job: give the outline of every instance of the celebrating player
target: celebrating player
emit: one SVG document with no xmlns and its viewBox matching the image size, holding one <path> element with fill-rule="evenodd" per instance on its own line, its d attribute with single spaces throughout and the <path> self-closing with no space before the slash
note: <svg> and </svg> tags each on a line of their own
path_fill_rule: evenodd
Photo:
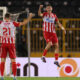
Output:
<svg viewBox="0 0 80 80">
<path fill-rule="evenodd" d="M 41 60 L 42 58 L 42 61 L 46 63 L 45 55 L 46 55 L 48 50 L 49 50 L 50 47 L 54 45 L 55 47 L 55 60 L 54 64 L 56 64 L 59 68 L 60 66 L 58 60 L 58 59 L 59 53 L 58 55 L 59 51 L 59 47 L 58 40 L 55 29 L 55 21 L 61 29 L 66 33 L 65 29 L 64 28 L 59 21 L 56 15 L 57 14 L 52 13 L 53 8 L 52 7 L 51 5 L 47 5 L 45 10 L 47 11 L 43 13 L 42 14 L 41 10 L 43 7 L 43 5 L 40 5 L 38 12 L 38 15 L 42 17 L 43 19 L 43 34 L 45 39 L 47 43 L 46 47 L 45 47 Z"/>
<path fill-rule="evenodd" d="M 15 43 L 15 27 L 17 27 L 27 24 L 34 15 L 35 14 L 30 13 L 28 18 L 23 22 L 17 22 L 13 21 L 12 23 L 11 19 L 10 14 L 6 13 L 5 16 L 4 21 L 0 21 L 0 38 L 2 45 L 1 46 L 2 50 L 1 57 L 1 80 L 4 80 L 3 76 L 4 74 L 4 70 L 5 62 L 7 54 L 8 51 L 8 53 L 12 63 L 12 71 L 14 76 L 13 80 L 16 80 L 15 75 L 16 77 L 16 72 L 17 68 L 16 63 L 16 59 L 15 61 L 16 56 Z"/>
</svg>

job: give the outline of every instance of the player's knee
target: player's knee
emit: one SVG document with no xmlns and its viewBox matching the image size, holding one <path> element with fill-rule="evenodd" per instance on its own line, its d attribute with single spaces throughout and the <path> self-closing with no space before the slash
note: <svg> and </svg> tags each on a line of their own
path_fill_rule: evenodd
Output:
<svg viewBox="0 0 80 80">
<path fill-rule="evenodd" d="M 50 48 L 52 46 L 52 42 L 49 42 L 48 44 L 48 48 Z"/>
<path fill-rule="evenodd" d="M 16 60 L 15 59 L 11 59 L 11 62 L 15 62 Z"/>
<path fill-rule="evenodd" d="M 6 58 L 1 58 L 1 62 L 5 62 Z"/>
<path fill-rule="evenodd" d="M 52 46 L 50 41 L 49 43 L 48 41 L 48 43 L 45 49 L 47 49 L 47 50 Z"/>
<path fill-rule="evenodd" d="M 56 48 L 59 49 L 59 45 L 57 44 L 56 43 Z"/>
<path fill-rule="evenodd" d="M 50 45 L 48 46 L 52 46 L 52 42 L 47 43 Z"/>
</svg>

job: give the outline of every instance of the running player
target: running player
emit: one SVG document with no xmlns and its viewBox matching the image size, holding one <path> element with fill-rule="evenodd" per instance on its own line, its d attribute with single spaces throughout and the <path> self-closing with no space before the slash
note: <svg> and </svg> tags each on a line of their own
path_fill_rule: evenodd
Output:
<svg viewBox="0 0 80 80">
<path fill-rule="evenodd" d="M 55 21 L 61 29 L 66 33 L 65 29 L 64 28 L 59 21 L 56 15 L 57 14 L 52 13 L 53 8 L 52 7 L 51 5 L 47 5 L 46 8 L 46 12 L 42 13 L 41 10 L 43 7 L 43 5 L 40 5 L 38 12 L 38 15 L 42 17 L 43 19 L 43 34 L 45 39 L 47 43 L 46 47 L 45 47 L 41 60 L 42 58 L 42 61 L 46 63 L 46 61 L 45 57 L 47 53 L 47 52 L 50 48 L 50 47 L 54 45 L 55 47 L 55 60 L 54 64 L 56 64 L 59 68 L 60 66 L 58 60 L 59 53 L 58 55 L 59 51 L 59 47 L 58 40 L 55 29 Z"/>
<path fill-rule="evenodd" d="M 15 27 L 17 27 L 27 24 L 31 19 L 34 15 L 35 14 L 30 13 L 29 17 L 23 22 L 17 22 L 13 21 L 12 23 L 11 19 L 10 14 L 6 13 L 5 16 L 4 21 L 0 21 L 0 38 L 2 45 L 1 46 L 2 50 L 1 57 L 1 80 L 4 80 L 4 76 L 3 78 L 4 74 L 5 60 L 6 60 L 7 54 L 8 53 L 12 63 L 12 68 L 13 76 L 14 74 L 13 80 L 16 80 L 16 76 L 15 78 L 16 74 L 17 67 L 16 64 L 16 59 L 15 61 L 16 56 L 15 43 Z"/>
</svg>

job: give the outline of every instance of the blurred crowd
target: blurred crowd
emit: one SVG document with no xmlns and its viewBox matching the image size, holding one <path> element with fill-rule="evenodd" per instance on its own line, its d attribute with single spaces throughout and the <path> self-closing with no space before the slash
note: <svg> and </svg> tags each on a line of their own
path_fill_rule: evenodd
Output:
<svg viewBox="0 0 80 80">
<path fill-rule="evenodd" d="M 80 18 L 80 0 L 3 0 L 5 1 L 1 0 L 0 1 L 0 6 L 7 6 L 8 7 L 8 11 L 13 13 L 23 11 L 27 8 L 29 8 L 31 12 L 36 13 L 36 17 L 38 17 L 37 14 L 38 8 L 40 4 L 43 4 L 44 5 L 43 12 L 45 10 L 45 6 L 49 4 L 51 4 L 53 7 L 53 12 L 55 12 L 59 18 Z"/>
</svg>

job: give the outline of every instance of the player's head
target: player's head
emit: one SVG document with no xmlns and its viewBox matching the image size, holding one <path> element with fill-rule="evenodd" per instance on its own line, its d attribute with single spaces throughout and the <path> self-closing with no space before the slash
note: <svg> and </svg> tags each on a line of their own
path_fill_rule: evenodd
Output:
<svg viewBox="0 0 80 80">
<path fill-rule="evenodd" d="M 10 20 L 11 18 L 10 14 L 8 13 L 6 13 L 4 19 Z"/>
<path fill-rule="evenodd" d="M 51 5 L 50 4 L 46 6 L 46 11 L 50 13 L 51 11 L 52 13 L 52 9 L 53 9 Z"/>
</svg>

